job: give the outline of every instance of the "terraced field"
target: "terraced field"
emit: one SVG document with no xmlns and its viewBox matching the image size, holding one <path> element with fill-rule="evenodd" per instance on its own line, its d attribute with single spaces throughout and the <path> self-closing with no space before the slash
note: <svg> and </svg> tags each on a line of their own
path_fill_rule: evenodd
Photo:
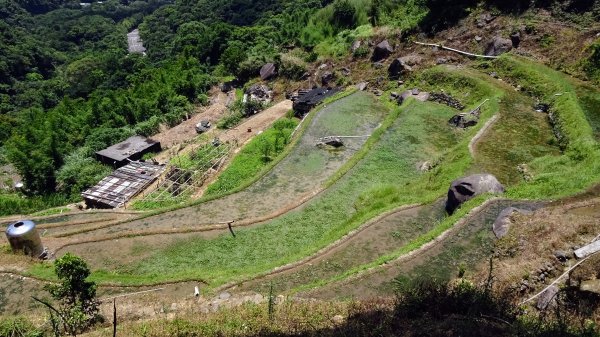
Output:
<svg viewBox="0 0 600 337">
<path fill-rule="evenodd" d="M 113 215 L 109 214 L 66 216 L 39 221 L 49 244 L 60 248 L 59 255 L 69 251 L 83 257 L 94 269 L 93 278 L 102 284 L 143 286 L 176 282 L 204 283 L 207 290 L 250 291 L 266 293 L 273 284 L 277 292 L 322 298 L 368 297 L 391 294 L 396 286 L 424 276 L 449 280 L 461 271 L 468 274 L 486 262 L 494 243 L 489 224 L 503 208 L 512 205 L 533 209 L 543 207 L 545 202 L 527 199 L 558 199 L 578 192 L 600 181 L 599 153 L 597 143 L 600 92 L 595 89 L 523 59 L 502 58 L 485 65 L 502 75 L 502 82 L 478 70 L 482 65 L 467 68 L 437 67 L 424 71 L 406 84 L 430 91 L 443 90 L 457 98 L 470 109 L 487 99 L 477 126 L 464 130 L 452 128 L 446 121 L 458 111 L 441 104 L 411 100 L 399 106 L 360 92 L 333 102 L 315 112 L 305 132 L 286 157 L 255 183 L 240 192 L 189 207 L 137 219 L 139 214 Z M 506 200 L 494 201 L 470 215 L 470 211 L 489 199 L 488 195 L 475 198 L 449 218 L 443 211 L 444 196 L 451 181 L 461 176 L 481 172 L 493 173 L 507 187 Z M 314 147 L 318 138 L 331 135 L 366 136 L 346 139 L 343 151 L 330 151 Z M 24 273 L 50 280 L 52 271 L 50 265 L 32 264 Z M 553 120 L 532 108 L 537 99 L 549 102 L 553 110 Z M 432 167 L 428 172 L 418 169 L 426 160 Z M 234 237 L 223 222 L 233 221 Z"/>
</svg>

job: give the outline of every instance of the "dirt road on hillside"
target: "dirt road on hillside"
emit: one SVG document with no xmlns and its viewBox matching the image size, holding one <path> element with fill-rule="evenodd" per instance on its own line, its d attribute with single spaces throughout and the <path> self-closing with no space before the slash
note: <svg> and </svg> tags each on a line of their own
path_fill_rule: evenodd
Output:
<svg viewBox="0 0 600 337">
<path fill-rule="evenodd" d="M 219 92 L 213 95 L 212 99 L 213 103 L 208 107 L 202 107 L 196 108 L 195 114 L 189 119 L 169 129 L 160 132 L 152 137 L 154 139 L 160 142 L 163 148 L 167 149 L 198 136 L 194 126 L 204 119 L 210 121 L 213 125 L 227 113 L 227 104 L 232 98 L 235 92 L 225 93 L 219 91 Z"/>
</svg>

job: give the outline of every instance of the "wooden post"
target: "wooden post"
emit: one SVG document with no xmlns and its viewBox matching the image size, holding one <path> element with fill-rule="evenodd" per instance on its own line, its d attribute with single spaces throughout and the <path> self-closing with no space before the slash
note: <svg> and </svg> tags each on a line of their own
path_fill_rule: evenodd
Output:
<svg viewBox="0 0 600 337">
<path fill-rule="evenodd" d="M 117 298 L 113 299 L 113 337 L 116 337 L 117 335 L 117 316 L 116 303 L 116 299 Z"/>
<path fill-rule="evenodd" d="M 234 238 L 236 237 L 236 236 L 233 230 L 232 225 L 232 223 L 235 221 L 230 221 L 227 223 L 228 227 L 228 228 Z"/>
</svg>

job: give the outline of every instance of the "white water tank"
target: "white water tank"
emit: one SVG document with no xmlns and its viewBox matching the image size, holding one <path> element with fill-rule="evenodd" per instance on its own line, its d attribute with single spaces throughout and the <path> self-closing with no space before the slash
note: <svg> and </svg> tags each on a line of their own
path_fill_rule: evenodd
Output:
<svg viewBox="0 0 600 337">
<path fill-rule="evenodd" d="M 26 255 L 34 257 L 40 257 L 44 251 L 40 236 L 33 221 L 27 220 L 23 220 L 10 224 L 6 230 L 6 235 L 13 252 L 22 252 Z"/>
</svg>

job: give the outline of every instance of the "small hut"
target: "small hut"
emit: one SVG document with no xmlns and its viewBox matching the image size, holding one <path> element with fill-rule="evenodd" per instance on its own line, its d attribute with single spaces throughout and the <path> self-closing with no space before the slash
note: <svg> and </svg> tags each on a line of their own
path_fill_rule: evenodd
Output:
<svg viewBox="0 0 600 337">
<path fill-rule="evenodd" d="M 96 152 L 96 159 L 103 163 L 118 168 L 126 165 L 132 161 L 138 160 L 142 158 L 145 153 L 158 152 L 161 150 L 161 146 L 160 142 L 141 136 L 132 136 L 124 141 L 113 145 L 103 150 Z"/>
</svg>

